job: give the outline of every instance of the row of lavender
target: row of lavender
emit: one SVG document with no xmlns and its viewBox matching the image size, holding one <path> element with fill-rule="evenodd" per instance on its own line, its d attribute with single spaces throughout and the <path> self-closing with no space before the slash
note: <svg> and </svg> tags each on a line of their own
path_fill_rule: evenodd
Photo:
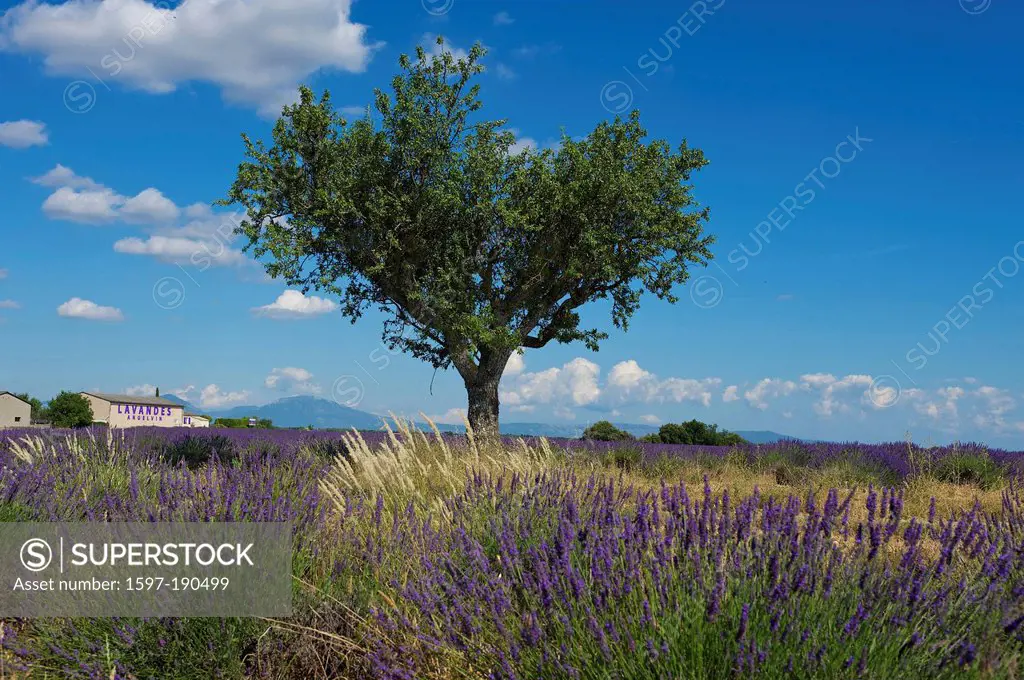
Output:
<svg viewBox="0 0 1024 680">
<path fill-rule="evenodd" d="M 314 620 L 298 620 L 292 630 L 316 629 L 316 634 L 267 632 L 258 622 L 181 620 L 59 622 L 0 629 L 3 644 L 25 666 L 69 677 L 313 677 L 442 678 L 915 677 L 1010 677 L 1024 661 L 1024 500 L 1013 484 L 1004 494 L 1001 512 L 985 513 L 977 506 L 951 515 L 907 518 L 901 492 L 873 489 L 857 508 L 852 495 L 735 499 L 666 482 L 656 492 L 634 489 L 614 480 L 568 473 L 472 475 L 438 512 L 349 491 L 340 503 L 326 500 L 318 486 L 328 459 L 315 451 L 336 448 L 341 434 L 274 431 L 173 432 L 143 428 L 129 432 L 129 446 L 109 445 L 105 432 L 78 433 L 79 441 L 54 432 L 43 455 L 14 449 L 20 433 L 0 436 L 0 519 L 198 521 L 294 521 L 296 528 L 296 576 L 318 599 L 296 609 L 316 612 Z M 197 469 L 164 463 L 161 448 L 188 435 L 229 438 L 240 451 L 233 463 L 212 462 Z M 693 456 L 725 453 L 673 446 L 644 454 Z M 809 445 L 815 456 L 846 455 L 852 449 Z M 359 640 L 357 647 L 333 647 L 322 640 Z M 871 455 L 900 455 L 896 444 Z M 311 654 L 302 645 L 327 645 Z"/>
<path fill-rule="evenodd" d="M 850 461 L 883 467 L 903 480 L 923 464 L 939 462 L 951 456 L 975 455 L 987 458 L 1013 475 L 1024 474 L 1024 452 L 990 448 L 978 443 L 962 443 L 950 446 L 925 448 L 903 442 L 868 444 L 852 442 L 805 442 L 789 440 L 769 444 L 728 447 L 675 445 L 640 442 L 609 442 L 556 438 L 548 440 L 553 447 L 576 453 L 606 453 L 626 448 L 638 451 L 645 462 L 669 459 L 707 461 L 729 457 L 751 460 L 779 458 L 814 468 L 823 467 L 838 461 Z M 134 428 L 117 434 L 127 439 L 130 448 L 141 456 L 154 455 L 185 438 L 207 439 L 212 437 L 227 439 L 237 451 L 256 449 L 272 449 L 290 458 L 299 450 L 312 448 L 334 453 L 340 450 L 343 433 L 336 431 L 237 429 L 196 430 L 187 428 L 155 428 Z M 85 438 L 106 439 L 105 429 L 93 428 L 73 433 L 68 431 L 15 429 L 0 430 L 0 463 L 10 450 L 10 442 L 20 440 L 27 436 L 42 437 L 58 442 L 70 435 Z M 387 440 L 387 432 L 360 432 L 361 437 L 373 448 Z M 463 435 L 445 434 L 446 439 L 456 447 L 467 440 Z M 528 443 L 535 445 L 540 441 L 535 438 L 525 438 Z M 506 437 L 508 444 L 515 444 L 518 438 Z"/>
</svg>

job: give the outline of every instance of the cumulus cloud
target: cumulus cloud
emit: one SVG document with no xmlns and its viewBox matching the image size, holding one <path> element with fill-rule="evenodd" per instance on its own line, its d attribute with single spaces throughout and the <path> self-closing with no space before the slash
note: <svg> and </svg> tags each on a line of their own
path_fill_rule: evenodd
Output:
<svg viewBox="0 0 1024 680">
<path fill-rule="evenodd" d="M 264 385 L 270 389 L 296 394 L 319 394 L 322 390 L 321 386 L 312 381 L 313 374 L 306 369 L 295 367 L 285 367 L 281 368 L 273 368 L 270 374 L 265 378 Z"/>
<path fill-rule="evenodd" d="M 979 427 L 1000 431 L 1008 428 L 1009 424 L 1006 419 L 1006 415 L 1016 408 L 1016 402 L 1008 390 L 991 386 L 984 385 L 972 390 L 971 394 L 981 402 L 980 407 L 973 417 L 973 423 Z"/>
<path fill-rule="evenodd" d="M 797 384 L 792 381 L 773 378 L 763 378 L 754 387 L 744 393 L 744 398 L 750 406 L 759 410 L 767 410 L 769 406 L 769 399 L 787 396 L 797 390 Z"/>
<path fill-rule="evenodd" d="M 503 375 L 503 377 L 512 377 L 523 373 L 525 369 L 525 360 L 523 355 L 515 351 L 510 357 L 506 365 Z"/>
<path fill-rule="evenodd" d="M 739 393 L 738 395 L 739 387 L 736 385 L 730 385 L 724 390 L 722 398 L 723 402 L 730 403 L 740 399 Z"/>
<path fill-rule="evenodd" d="M 55 167 L 40 177 L 31 178 L 32 182 L 39 185 L 52 188 L 65 187 L 73 189 L 103 189 L 101 185 L 90 178 L 77 175 L 72 169 L 58 163 Z"/>
<path fill-rule="evenodd" d="M 125 389 L 124 394 L 131 396 L 155 396 L 156 386 L 148 384 L 129 387 Z"/>
<path fill-rule="evenodd" d="M 656 425 L 662 422 L 658 416 L 651 414 L 641 415 L 640 418 L 641 422 L 651 425 Z"/>
<path fill-rule="evenodd" d="M 552 368 L 538 372 L 524 372 L 504 382 L 500 396 L 502 402 L 517 410 L 525 410 L 538 404 L 570 403 L 579 407 L 595 403 L 602 394 L 597 382 L 601 370 L 598 365 L 584 358 L 575 358 L 559 368 Z"/>
<path fill-rule="evenodd" d="M 40 145 L 45 145 L 49 142 L 44 122 L 25 120 L 19 120 L 0 123 L 0 146 L 20 149 Z M 4 24 L 0 24 L 1 31 Z"/>
<path fill-rule="evenodd" d="M 496 26 L 503 26 L 513 24 L 514 20 L 507 11 L 501 11 L 494 15 L 493 20 L 493 24 Z"/>
<path fill-rule="evenodd" d="M 58 314 L 63 317 L 78 318 L 101 321 L 123 321 L 123 315 L 120 309 L 108 306 L 100 306 L 94 302 L 76 297 L 74 297 L 57 307 Z"/>
<path fill-rule="evenodd" d="M 662 380 L 652 373 L 640 367 L 636 360 L 626 360 L 615 365 L 609 373 L 607 386 L 609 398 L 620 403 L 631 402 L 642 402 L 646 403 L 672 401 L 674 402 L 695 401 L 709 407 L 713 395 L 712 390 L 720 384 L 721 380 L 717 378 L 694 379 L 673 377 Z"/>
<path fill-rule="evenodd" d="M 820 397 L 813 407 L 816 413 L 825 417 L 831 417 L 837 409 L 844 410 L 850 407 L 838 399 L 840 394 L 852 388 L 862 388 L 862 403 L 882 407 L 890 405 L 889 395 L 882 390 L 893 389 L 880 385 L 874 386 L 875 394 L 871 394 L 873 382 L 872 376 L 853 374 L 837 379 L 834 375 L 826 373 L 806 374 L 800 377 L 801 387 L 806 390 L 816 390 L 820 392 Z"/>
<path fill-rule="evenodd" d="M 214 384 L 210 384 L 203 388 L 200 393 L 199 405 L 204 408 L 216 409 L 237 404 L 244 403 L 249 397 L 249 391 L 243 391 L 226 392 L 220 389 L 218 385 Z"/>
<path fill-rule="evenodd" d="M 128 224 L 167 225 L 178 219 L 181 210 L 156 188 L 148 188 L 131 197 L 127 197 L 87 177 L 80 176 L 70 168 L 59 164 L 43 175 L 30 179 L 35 184 L 56 189 L 43 203 L 42 208 L 47 217 L 88 224 L 108 223 L 118 220 Z"/>
<path fill-rule="evenodd" d="M 278 115 L 281 105 L 295 97 L 296 84 L 321 69 L 359 73 L 364 70 L 378 45 L 367 42 L 367 27 L 350 21 L 351 0 L 306 0 L 301 3 L 282 3 L 277 0 L 249 0 L 245 2 L 214 0 L 190 0 L 171 8 L 139 0 L 85 0 L 55 4 L 28 1 L 7 10 L 0 26 L 0 50 L 41 55 L 46 73 L 55 76 L 92 78 L 94 73 L 106 80 L 154 94 L 170 93 L 189 82 L 208 82 L 220 88 L 225 100 L 257 107 L 264 115 Z"/>
<path fill-rule="evenodd" d="M 115 241 L 113 251 L 125 254 L 154 256 L 162 261 L 179 264 L 191 264 L 202 267 L 213 265 L 239 265 L 249 261 L 240 250 L 229 248 L 220 243 L 192 238 L 154 235 L 146 238 L 130 237 Z"/>
<path fill-rule="evenodd" d="M 447 424 L 464 424 L 467 413 L 467 409 L 463 408 L 454 407 L 449 409 L 442 414 L 428 416 L 430 420 L 436 423 Z"/>
<path fill-rule="evenodd" d="M 6 309 L 13 310 L 20 309 L 20 305 L 16 301 L 10 300 L 0 300 L 0 309 Z"/>
<path fill-rule="evenodd" d="M 178 218 L 180 211 L 178 207 L 158 190 L 154 188 L 148 188 L 133 197 L 126 200 L 120 209 L 119 215 L 123 221 L 132 224 L 147 224 L 154 223 L 159 224 L 173 222 Z"/>
<path fill-rule="evenodd" d="M 109 189 L 104 188 L 95 190 L 91 189 L 76 190 L 69 187 L 60 187 L 45 200 L 42 207 L 44 213 L 51 218 L 87 224 L 100 224 L 114 221 L 117 217 L 117 208 L 122 205 L 125 199 Z"/>
<path fill-rule="evenodd" d="M 308 296 L 297 290 L 286 290 L 271 304 L 253 308 L 253 313 L 257 315 L 277 319 L 287 319 L 308 318 L 332 312 L 338 306 L 333 301 L 312 295 Z"/>
</svg>

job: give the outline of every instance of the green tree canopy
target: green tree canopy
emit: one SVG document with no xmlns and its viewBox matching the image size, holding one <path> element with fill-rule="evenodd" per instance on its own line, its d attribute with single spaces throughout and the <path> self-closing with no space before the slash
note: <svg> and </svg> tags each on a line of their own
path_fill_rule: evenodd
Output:
<svg viewBox="0 0 1024 680">
<path fill-rule="evenodd" d="M 628 118 L 602 122 L 582 140 L 563 135 L 558 149 L 514 151 L 515 137 L 503 120 L 485 120 L 475 78 L 486 50 L 476 44 L 465 58 L 455 59 L 438 38 L 441 53 L 431 56 L 418 47 L 415 60 L 404 54 L 390 94 L 376 90 L 375 113 L 349 123 L 335 109 L 327 92 L 317 100 L 309 88 L 301 88 L 299 103 L 285 107 L 274 128 L 272 147 L 243 135 L 246 157 L 223 205 L 242 204 L 248 213 L 238 230 L 249 238 L 246 246 L 270 274 L 306 291 L 317 289 L 340 297 L 342 313 L 354 322 L 370 307 L 387 313 L 382 336 L 388 348 L 404 350 L 438 368 L 454 367 L 464 380 L 469 396 L 468 419 L 482 437 L 498 435 L 498 382 L 513 351 L 579 340 L 595 351 L 606 332 L 582 326 L 578 308 L 594 300 L 609 299 L 612 325 L 625 330 L 645 291 L 674 303 L 673 287 L 686 281 L 690 263 L 707 264 L 711 239 L 702 232 L 708 209 L 698 207 L 688 181 L 706 162 L 701 151 L 682 142 L 674 152 L 665 140 L 649 140 L 635 110 Z"/>
<path fill-rule="evenodd" d="M 718 426 L 714 424 L 709 425 L 694 419 L 680 424 L 667 423 L 661 426 L 658 433 L 645 436 L 642 440 L 657 443 L 695 445 L 726 446 L 747 443 L 740 436 L 734 433 L 722 430 L 718 430 Z"/>
<path fill-rule="evenodd" d="M 633 435 L 614 426 L 611 422 L 602 420 L 594 423 L 587 428 L 583 433 L 581 438 L 585 440 L 606 441 L 627 441 L 636 439 Z"/>
<path fill-rule="evenodd" d="M 62 391 L 49 402 L 48 408 L 51 424 L 56 427 L 74 428 L 88 426 L 93 423 L 94 416 L 90 402 L 80 394 Z"/>
</svg>

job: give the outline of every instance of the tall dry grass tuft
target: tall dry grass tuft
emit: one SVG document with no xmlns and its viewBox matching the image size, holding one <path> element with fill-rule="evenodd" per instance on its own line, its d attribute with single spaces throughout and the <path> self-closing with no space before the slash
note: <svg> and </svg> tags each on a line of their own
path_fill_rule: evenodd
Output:
<svg viewBox="0 0 1024 680">
<path fill-rule="evenodd" d="M 467 422 L 465 444 L 448 442 L 432 420 L 422 413 L 432 432 L 432 437 L 403 419 L 390 413 L 394 426 L 386 423 L 387 439 L 372 450 L 357 430 L 342 435 L 347 452 L 336 455 L 320 484 L 321 491 L 341 513 L 345 513 L 348 499 L 355 497 L 374 498 L 381 496 L 390 508 L 404 508 L 411 502 L 417 509 L 446 515 L 445 501 L 460 492 L 474 475 L 493 476 L 510 472 L 525 476 L 553 470 L 561 465 L 561 457 L 544 438 L 537 446 L 530 446 L 521 437 L 513 447 L 498 445 L 489 446 L 480 442 Z"/>
</svg>

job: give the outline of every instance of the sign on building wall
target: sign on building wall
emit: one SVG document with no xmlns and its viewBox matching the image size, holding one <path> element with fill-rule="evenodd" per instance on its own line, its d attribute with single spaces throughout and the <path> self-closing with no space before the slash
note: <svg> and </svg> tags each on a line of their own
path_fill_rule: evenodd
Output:
<svg viewBox="0 0 1024 680">
<path fill-rule="evenodd" d="M 161 422 L 172 417 L 174 409 L 170 407 L 141 405 L 135 404 L 117 404 L 117 414 L 125 416 L 127 420 L 134 421 L 138 421 Z"/>
</svg>

